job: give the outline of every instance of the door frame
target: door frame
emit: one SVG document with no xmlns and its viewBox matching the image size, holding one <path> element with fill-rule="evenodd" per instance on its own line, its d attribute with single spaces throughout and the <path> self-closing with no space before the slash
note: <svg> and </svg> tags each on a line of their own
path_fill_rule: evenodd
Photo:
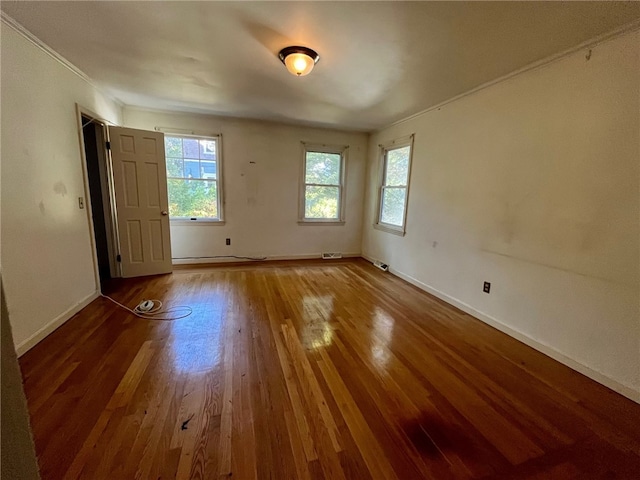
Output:
<svg viewBox="0 0 640 480">
<path fill-rule="evenodd" d="M 102 127 L 104 142 L 110 142 L 108 125 L 117 126 L 116 124 L 98 115 L 76 102 L 76 116 L 82 167 L 84 188 L 84 203 L 89 228 L 94 270 L 94 278 L 97 290 L 102 291 L 99 273 L 98 259 L 92 208 L 90 197 L 89 181 L 84 139 L 82 115 L 86 116 Z M 107 182 L 101 181 L 102 188 L 106 187 L 108 199 L 106 206 L 108 213 L 105 217 L 106 224 L 111 276 L 115 278 L 122 276 L 120 264 L 117 260 L 120 254 L 119 247 L 119 234 L 116 221 L 117 215 L 115 204 L 113 185 L 113 177 L 110 154 L 105 143 L 102 148 L 98 148 L 99 160 L 105 162 L 107 178 Z"/>
</svg>

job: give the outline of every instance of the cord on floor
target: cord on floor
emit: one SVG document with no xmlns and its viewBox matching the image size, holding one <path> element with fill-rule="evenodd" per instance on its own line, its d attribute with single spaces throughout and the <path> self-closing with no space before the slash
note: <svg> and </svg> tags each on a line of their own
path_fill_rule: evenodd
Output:
<svg viewBox="0 0 640 480">
<path fill-rule="evenodd" d="M 259 257 L 244 256 L 230 255 L 218 255 L 214 256 L 200 256 L 178 257 L 172 257 L 172 260 L 189 260 L 206 259 L 229 258 L 242 259 L 256 261 L 262 261 L 267 260 L 267 256 Z"/>
<path fill-rule="evenodd" d="M 163 305 L 161 301 L 157 300 L 143 300 L 133 309 L 130 308 L 122 304 L 110 297 L 101 293 L 101 296 L 107 299 L 140 318 L 151 320 L 176 320 L 184 318 L 192 314 L 194 310 L 189 306 L 177 306 L 165 309 L 162 308 Z M 144 305 L 148 302 L 151 302 L 151 306 Z"/>
</svg>

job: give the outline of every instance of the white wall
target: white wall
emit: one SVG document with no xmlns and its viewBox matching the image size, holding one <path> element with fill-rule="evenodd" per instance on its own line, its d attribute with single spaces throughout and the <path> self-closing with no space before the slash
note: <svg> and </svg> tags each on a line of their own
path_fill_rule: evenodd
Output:
<svg viewBox="0 0 640 480">
<path fill-rule="evenodd" d="M 640 160 L 639 35 L 637 31 L 594 47 L 590 61 L 582 50 L 545 66 L 516 76 L 372 135 L 369 144 L 367 186 L 362 254 L 389 263 L 393 271 L 631 397 L 640 400 L 640 313 L 639 308 Z M 415 132 L 406 237 L 401 237 L 373 229 L 377 196 L 378 144 Z M 483 280 L 493 282 L 490 295 L 482 293 Z"/>
<path fill-rule="evenodd" d="M 360 254 L 361 242 L 367 134 L 353 133 L 265 122 L 200 115 L 153 112 L 126 107 L 124 111 L 124 124 L 128 127 L 152 130 L 156 127 L 193 131 L 203 135 L 222 134 L 222 147 L 225 225 L 202 224 L 171 225 L 172 257 L 203 257 L 220 255 L 265 256 L 272 258 L 294 258 L 310 256 L 319 256 L 321 252 L 341 252 L 345 254 Z M 346 173 L 346 208 L 344 225 L 316 226 L 298 225 L 298 201 L 302 154 L 301 141 L 334 145 L 349 145 Z M 231 238 L 231 246 L 225 246 L 225 238 Z"/>
<path fill-rule="evenodd" d="M 94 297 L 97 291 L 91 243 L 92 235 L 88 221 L 87 210 L 78 209 L 78 197 L 85 196 L 82 164 L 76 113 L 76 102 L 113 122 L 120 122 L 121 109 L 85 81 L 3 22 L 1 33 L 1 129 L 2 161 L 1 210 L 1 264 L 17 353 L 22 353 L 66 319 L 75 310 Z"/>
</svg>

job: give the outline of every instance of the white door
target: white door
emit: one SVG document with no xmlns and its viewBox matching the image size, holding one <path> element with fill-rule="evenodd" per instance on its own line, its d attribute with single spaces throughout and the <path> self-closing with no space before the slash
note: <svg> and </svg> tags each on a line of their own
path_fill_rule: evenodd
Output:
<svg viewBox="0 0 640 480">
<path fill-rule="evenodd" d="M 132 277 L 168 273 L 172 271 L 166 171 L 164 145 L 164 134 L 157 132 L 117 127 L 109 127 L 114 186 L 121 259 L 122 277 Z"/>
</svg>

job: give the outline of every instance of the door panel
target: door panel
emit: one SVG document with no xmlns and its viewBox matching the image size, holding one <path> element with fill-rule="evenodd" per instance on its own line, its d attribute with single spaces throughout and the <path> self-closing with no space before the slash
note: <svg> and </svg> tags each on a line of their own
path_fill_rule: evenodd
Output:
<svg viewBox="0 0 640 480">
<path fill-rule="evenodd" d="M 149 223 L 149 230 L 151 241 L 151 258 L 155 261 L 160 261 L 163 257 L 164 248 L 162 234 L 162 223 L 160 219 L 155 220 L 151 220 Z"/>
<path fill-rule="evenodd" d="M 122 173 L 124 184 L 124 194 L 125 198 L 124 205 L 127 207 L 131 207 L 135 208 L 139 207 L 139 195 L 138 186 L 137 165 L 131 161 L 122 161 Z"/>
<path fill-rule="evenodd" d="M 160 207 L 160 201 L 159 180 L 160 176 L 158 170 L 158 164 L 149 163 L 145 163 L 146 173 L 147 186 L 148 198 L 148 207 Z"/>
<path fill-rule="evenodd" d="M 127 223 L 126 239 L 128 250 L 128 261 L 131 263 L 143 263 L 144 260 L 142 238 L 140 221 L 136 220 L 128 220 Z"/>
<path fill-rule="evenodd" d="M 172 272 L 168 209 L 167 186 L 164 147 L 164 138 L 163 133 L 110 126 L 111 152 L 113 167 L 118 229 L 120 233 L 120 247 L 123 277 L 132 277 Z"/>
</svg>

